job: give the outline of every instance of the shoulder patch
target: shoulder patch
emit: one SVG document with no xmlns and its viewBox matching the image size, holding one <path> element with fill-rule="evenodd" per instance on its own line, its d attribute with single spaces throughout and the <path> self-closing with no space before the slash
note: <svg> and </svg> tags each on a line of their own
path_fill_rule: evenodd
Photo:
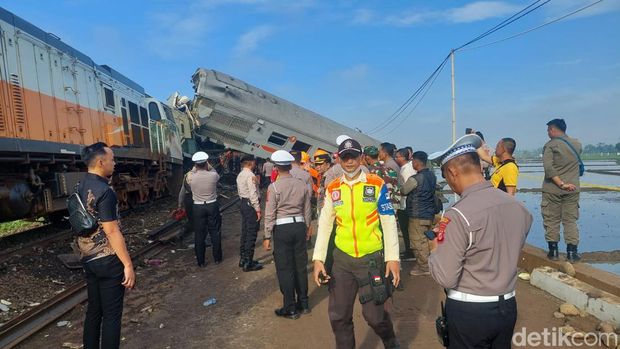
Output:
<svg viewBox="0 0 620 349">
<path fill-rule="evenodd" d="M 335 189 L 339 187 L 340 187 L 341 182 L 341 178 L 339 177 L 331 181 L 327 186 L 327 188 L 330 192 Z"/>
<path fill-rule="evenodd" d="M 443 216 L 437 225 L 438 230 L 437 235 L 437 239 L 440 243 L 444 240 L 445 236 L 445 232 L 448 225 L 451 221 L 451 219 L 445 216 Z"/>
</svg>

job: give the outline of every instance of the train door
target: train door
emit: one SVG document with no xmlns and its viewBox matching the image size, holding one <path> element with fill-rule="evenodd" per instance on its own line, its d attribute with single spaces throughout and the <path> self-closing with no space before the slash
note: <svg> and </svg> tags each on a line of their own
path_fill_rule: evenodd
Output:
<svg viewBox="0 0 620 349">
<path fill-rule="evenodd" d="M 52 70 L 52 63 L 50 59 L 50 51 L 35 45 L 35 50 L 36 70 L 40 96 L 41 110 L 44 133 L 44 140 L 52 142 L 59 142 L 58 127 L 54 104 L 52 77 L 51 68 Z"/>
<path fill-rule="evenodd" d="M 82 132 L 83 140 L 84 144 L 91 144 L 101 139 L 100 131 L 101 127 L 92 107 L 90 98 L 91 90 L 91 86 L 94 86 L 91 68 L 79 63 L 75 64 L 76 75 L 75 76 L 75 84 L 77 92 L 76 98 L 77 100 L 78 116 L 81 120 L 83 129 Z"/>
<path fill-rule="evenodd" d="M 2 27 L 2 35 L 0 37 L 2 41 L 4 72 L 5 76 L 3 80 L 6 82 L 5 95 L 5 118 L 7 122 L 6 128 L 9 132 L 9 136 L 19 138 L 28 138 L 27 128 L 26 107 L 24 101 L 19 61 L 16 37 L 13 26 L 8 27 Z"/>
<path fill-rule="evenodd" d="M 75 59 L 64 55 L 61 57 L 62 71 L 62 77 L 64 96 L 64 107 L 68 122 L 69 123 L 67 133 L 69 142 L 75 144 L 84 144 L 82 134 L 84 131 L 82 121 L 80 117 L 81 110 L 79 106 L 78 97 L 78 92 L 76 84 L 76 77 L 77 73 Z"/>
<path fill-rule="evenodd" d="M 50 70 L 52 93 L 52 102 L 54 107 L 57 126 L 58 140 L 63 143 L 68 143 L 70 139 L 69 131 L 70 123 L 65 105 L 64 97 L 65 91 L 64 92 L 63 74 L 62 53 L 54 49 L 50 49 Z"/>
</svg>

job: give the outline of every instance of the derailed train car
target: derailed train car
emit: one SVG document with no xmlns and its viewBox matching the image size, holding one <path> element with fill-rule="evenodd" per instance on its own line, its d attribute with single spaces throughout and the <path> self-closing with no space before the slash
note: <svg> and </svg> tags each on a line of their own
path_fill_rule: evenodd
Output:
<svg viewBox="0 0 620 349">
<path fill-rule="evenodd" d="M 83 146 L 101 141 L 112 147 L 115 152 L 117 165 L 112 182 L 118 196 L 121 209 L 146 202 L 165 194 L 181 181 L 183 156 L 181 146 L 182 136 L 174 119 L 184 118 L 184 114 L 148 96 L 143 87 L 108 66 L 96 64 L 91 58 L 63 42 L 56 36 L 46 32 L 0 7 L 0 222 L 44 215 L 55 217 L 65 208 L 65 199 L 85 172 L 85 165 L 79 160 Z"/>
<path fill-rule="evenodd" d="M 320 149 L 330 152 L 336 151 L 337 147 L 335 141 L 338 136 L 344 134 L 351 136 L 365 145 L 378 145 L 379 141 L 356 130 L 336 122 L 221 72 L 201 68 L 196 71 L 192 78 L 195 94 L 191 107 L 191 113 L 201 126 L 195 132 L 227 147 L 264 158 L 268 158 L 272 152 L 279 149 L 305 151 L 311 154 Z"/>
</svg>

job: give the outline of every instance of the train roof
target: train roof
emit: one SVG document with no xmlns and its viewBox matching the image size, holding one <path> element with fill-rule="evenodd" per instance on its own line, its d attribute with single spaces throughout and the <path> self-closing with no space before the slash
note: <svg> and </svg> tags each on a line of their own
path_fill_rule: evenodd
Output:
<svg viewBox="0 0 620 349">
<path fill-rule="evenodd" d="M 335 140 L 337 136 L 344 133 L 357 140 L 365 144 L 380 144 L 378 140 L 349 126 L 343 124 L 275 95 L 225 73 L 213 69 L 203 68 L 198 68 L 193 76 L 195 93 L 207 97 L 208 91 L 204 90 L 200 91 L 197 84 L 196 77 L 202 73 L 207 77 L 210 75 L 220 83 L 228 86 L 232 86 L 245 92 L 256 101 L 265 102 L 264 106 L 268 108 L 276 108 L 267 112 L 263 109 L 264 115 L 260 115 L 267 119 L 272 119 L 280 113 L 301 120 L 303 125 L 316 125 L 317 121 L 327 127 L 323 130 L 327 132 L 333 132 L 333 135 L 322 134 L 313 135 L 322 139 L 327 143 L 335 145 Z M 290 125 L 289 123 L 286 127 L 294 129 L 300 125 Z"/>
<path fill-rule="evenodd" d="M 140 85 L 107 65 L 97 65 L 90 57 L 76 49 L 61 41 L 59 37 L 51 33 L 46 32 L 40 28 L 7 10 L 0 6 L 0 19 L 12 25 L 16 28 L 21 30 L 64 53 L 72 57 L 102 73 L 107 75 L 112 78 L 143 94 L 145 93 L 144 88 Z"/>
</svg>

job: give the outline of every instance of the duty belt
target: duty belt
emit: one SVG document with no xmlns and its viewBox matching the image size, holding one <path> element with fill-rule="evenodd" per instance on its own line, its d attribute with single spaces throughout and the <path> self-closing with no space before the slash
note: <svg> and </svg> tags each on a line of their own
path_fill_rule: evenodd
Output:
<svg viewBox="0 0 620 349">
<path fill-rule="evenodd" d="M 278 225 L 294 223 L 299 222 L 305 222 L 305 220 L 303 216 L 296 216 L 294 217 L 288 217 L 276 219 L 276 223 L 274 224 Z"/>
<path fill-rule="evenodd" d="M 498 302 L 501 296 L 482 296 L 470 294 L 450 289 L 447 293 L 447 297 L 454 300 L 465 302 L 481 303 L 494 302 Z M 511 292 L 503 295 L 504 300 L 510 299 L 515 296 L 515 291 Z"/>
<path fill-rule="evenodd" d="M 213 200 L 207 201 L 194 201 L 194 204 L 200 204 L 198 205 L 204 204 L 208 204 L 213 203 L 217 201 L 217 199 Z"/>
</svg>

